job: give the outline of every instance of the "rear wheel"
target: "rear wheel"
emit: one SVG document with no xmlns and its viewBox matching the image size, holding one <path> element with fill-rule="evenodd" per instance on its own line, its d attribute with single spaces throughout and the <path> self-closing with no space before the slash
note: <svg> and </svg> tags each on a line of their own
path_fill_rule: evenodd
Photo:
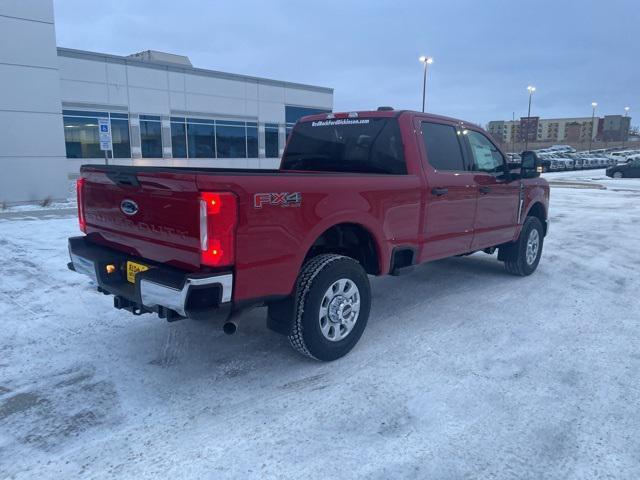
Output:
<svg viewBox="0 0 640 480">
<path fill-rule="evenodd" d="M 291 331 L 288 336 L 292 347 L 302 354 L 321 361 L 329 361 L 337 359 L 347 354 L 359 340 L 366 326 L 370 310 L 370 288 L 367 274 L 359 263 L 351 258 L 333 254 L 325 254 L 314 257 L 304 264 L 297 281 L 294 314 Z"/>
<path fill-rule="evenodd" d="M 501 247 L 501 256 L 504 260 L 506 269 L 508 273 L 520 276 L 526 276 L 531 274 L 536 270 L 539 263 L 542 251 L 544 236 L 544 231 L 541 221 L 535 217 L 527 217 L 523 225 L 520 235 L 516 241 Z"/>
</svg>

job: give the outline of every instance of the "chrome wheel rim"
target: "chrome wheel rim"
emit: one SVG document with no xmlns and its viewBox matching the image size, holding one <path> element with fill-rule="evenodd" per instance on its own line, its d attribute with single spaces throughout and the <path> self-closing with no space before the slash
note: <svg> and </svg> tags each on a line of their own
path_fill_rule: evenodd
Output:
<svg viewBox="0 0 640 480">
<path fill-rule="evenodd" d="M 535 261 L 537 257 L 539 249 L 540 239 L 539 233 L 537 229 L 532 229 L 529 234 L 527 242 L 526 251 L 526 261 L 528 265 L 532 265 Z"/>
<path fill-rule="evenodd" d="M 360 305 L 360 296 L 358 287 L 352 280 L 343 278 L 336 281 L 326 290 L 321 302 L 319 316 L 319 325 L 324 338 L 330 341 L 336 342 L 342 340 L 348 336 L 353 329 L 359 317 Z"/>
</svg>

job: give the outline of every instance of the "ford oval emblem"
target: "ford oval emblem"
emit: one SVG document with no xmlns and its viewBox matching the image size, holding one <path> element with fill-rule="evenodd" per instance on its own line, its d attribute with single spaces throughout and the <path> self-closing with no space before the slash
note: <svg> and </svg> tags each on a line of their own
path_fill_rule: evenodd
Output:
<svg viewBox="0 0 640 480">
<path fill-rule="evenodd" d="M 120 207 L 121 211 L 126 215 L 130 216 L 135 215 L 138 211 L 139 209 L 137 203 L 132 200 L 128 199 L 125 199 L 121 202 Z"/>
</svg>

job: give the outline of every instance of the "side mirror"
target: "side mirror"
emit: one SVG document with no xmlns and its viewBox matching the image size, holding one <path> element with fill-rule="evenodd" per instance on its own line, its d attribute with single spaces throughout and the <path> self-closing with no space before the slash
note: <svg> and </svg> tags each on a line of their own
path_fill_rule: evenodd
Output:
<svg viewBox="0 0 640 480">
<path fill-rule="evenodd" d="M 543 170 L 543 161 L 539 158 L 535 152 L 531 151 L 526 151 L 521 154 L 522 161 L 521 166 L 521 174 L 522 178 L 533 178 L 538 177 Z"/>
</svg>

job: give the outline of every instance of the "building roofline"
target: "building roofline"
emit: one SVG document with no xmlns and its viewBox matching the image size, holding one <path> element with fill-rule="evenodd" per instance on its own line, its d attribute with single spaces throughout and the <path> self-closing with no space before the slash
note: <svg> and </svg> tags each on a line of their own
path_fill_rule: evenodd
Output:
<svg viewBox="0 0 640 480">
<path fill-rule="evenodd" d="M 57 54 L 62 57 L 75 58 L 90 60 L 102 61 L 119 64 L 130 65 L 161 70 L 165 70 L 182 73 L 189 73 L 204 76 L 233 80 L 252 81 L 260 84 L 309 90 L 324 93 L 328 93 L 333 94 L 333 88 L 290 82 L 246 75 L 223 72 L 163 62 L 156 62 L 144 61 L 129 57 L 110 54 L 87 51 L 63 47 L 57 47 Z"/>
<path fill-rule="evenodd" d="M 551 118 L 537 117 L 533 116 L 530 118 L 538 118 L 539 121 L 549 122 L 558 121 L 568 122 L 569 121 L 579 121 L 590 122 L 592 118 L 591 116 L 575 117 L 565 117 Z M 524 116 L 525 117 L 519 117 L 514 120 L 509 119 L 507 120 L 492 120 L 487 123 L 515 123 L 513 122 L 519 123 L 521 119 L 525 119 L 528 117 Z M 621 114 L 608 114 L 601 116 L 596 116 L 595 119 L 603 119 L 608 117 L 623 118 L 626 116 Z M 632 118 L 629 116 L 625 117 L 628 118 Z"/>
</svg>

